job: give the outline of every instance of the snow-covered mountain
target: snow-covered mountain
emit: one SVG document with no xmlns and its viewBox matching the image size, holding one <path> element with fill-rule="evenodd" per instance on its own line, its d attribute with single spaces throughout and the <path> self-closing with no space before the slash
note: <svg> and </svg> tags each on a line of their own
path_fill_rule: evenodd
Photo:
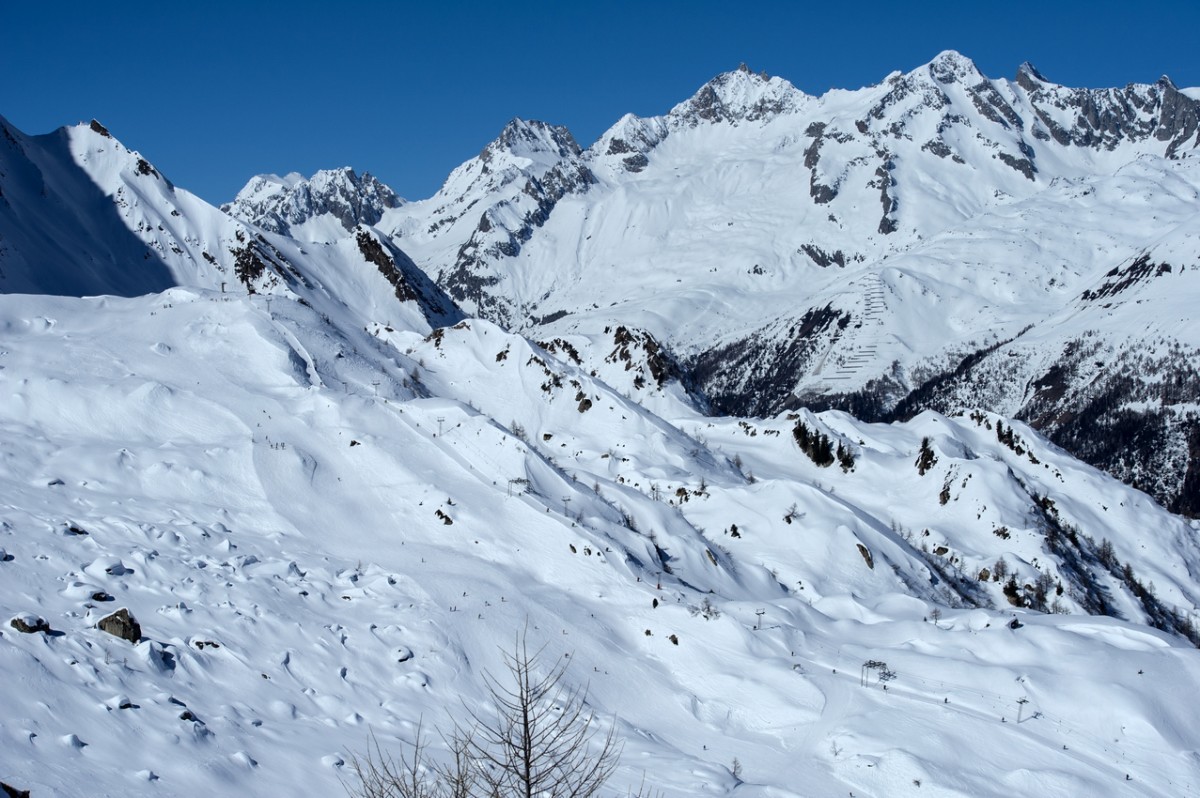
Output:
<svg viewBox="0 0 1200 798">
<path fill-rule="evenodd" d="M 585 150 L 564 128 L 517 119 L 429 199 L 411 202 L 353 170 L 257 179 L 222 211 L 189 194 L 95 123 L 30 137 L 3 124 L 0 195 L 0 783 L 38 795 L 329 794 L 354 781 L 349 761 L 375 741 L 392 752 L 425 730 L 489 711 L 487 683 L 522 629 L 557 662 L 624 746 L 612 793 L 642 784 L 666 796 L 1188 794 L 1200 783 L 1199 730 L 1188 699 L 1200 686 L 1200 526 L 1071 455 L 1029 425 L 1157 494 L 1187 496 L 1196 398 L 1190 281 L 1198 259 L 1194 102 L 1167 82 L 1105 93 L 1056 88 L 1026 65 L 1015 82 L 985 80 L 965 58 L 947 52 L 925 67 L 865 89 L 814 97 L 744 68 L 718 77 L 661 118 L 626 117 Z M 906 420 L 884 425 L 802 406 L 810 399 Z"/>
<path fill-rule="evenodd" d="M 43 136 L 25 136 L 0 117 L 0 289 L 10 293 L 115 294 L 132 296 L 160 290 L 183 281 L 212 285 L 218 278 L 205 241 L 217 238 L 216 231 L 205 228 L 204 202 L 175 187 L 138 153 L 124 148 L 99 122 L 62 129 Z M 219 224 L 232 228 L 229 218 L 221 218 Z"/>
<path fill-rule="evenodd" d="M 349 167 L 335 170 L 322 170 L 307 180 L 296 172 L 281 178 L 275 175 L 260 175 L 251 180 L 232 202 L 222 206 L 222 210 L 238 217 L 252 219 L 258 226 L 270 231 L 308 240 L 343 237 L 359 224 L 372 225 L 378 222 L 386 210 L 398 207 L 403 201 L 388 187 L 368 173 L 359 176 Z M 325 230 L 331 225 L 336 225 L 333 236 Z"/>
<path fill-rule="evenodd" d="M 1053 84 L 1026 63 L 1011 81 L 985 78 L 968 58 L 949 50 L 911 73 L 894 73 L 875 86 L 810 97 L 782 79 L 754 73 L 744 66 L 715 78 L 660 118 L 625 117 L 584 151 L 560 128 L 516 119 L 479 157 L 460 166 L 435 197 L 384 212 L 377 224 L 466 310 L 538 338 L 580 336 L 594 339 L 619 325 L 648 337 L 679 363 L 692 391 L 717 411 L 760 416 L 802 406 L 838 407 L 875 420 L 895 419 L 899 407 L 933 406 L 960 411 L 981 407 L 1028 418 L 1073 452 L 1149 490 L 1166 504 L 1191 512 L 1200 499 L 1186 490 L 1191 422 L 1182 421 L 1168 435 L 1172 456 L 1159 463 L 1136 441 L 1109 457 L 1092 429 L 1061 435 L 1032 406 L 1041 374 L 1004 384 L 1005 402 L 990 392 L 933 397 L 929 385 L 1024 331 L 1069 311 L 1077 297 L 1200 211 L 1200 103 L 1166 79 L 1117 89 L 1073 89 Z M 1193 353 L 1200 343 L 1181 331 L 1166 330 L 1163 345 Z M 1133 346 L 1143 331 L 1109 323 L 1105 332 Z M 1101 427 L 1116 424 L 1129 405 L 1119 402 L 1104 409 Z M 1144 375 L 1149 384 L 1168 379 L 1156 369 Z M 1062 347 L 1040 353 L 1042 360 L 1058 358 Z"/>
<path fill-rule="evenodd" d="M 30 138 L 0 120 L 4 135 L 0 150 L 0 286 L 5 292 L 81 296 L 104 294 L 134 296 L 178 286 L 303 299 L 324 310 L 362 314 L 363 320 L 398 321 L 428 329 L 463 318 L 453 302 L 387 238 L 355 218 L 373 218 L 369 204 L 346 187 L 365 190 L 382 203 L 396 198 L 367 174 L 359 180 L 348 170 L 294 183 L 292 200 L 318 187 L 327 193 L 306 207 L 328 214 L 345 210 L 340 236 L 327 243 L 303 245 L 294 238 L 272 232 L 287 202 L 272 210 L 267 226 L 247 225 L 174 185 L 135 151 L 128 150 L 97 121 Z M 265 203 L 267 188 L 255 195 Z M 335 199 L 347 195 L 344 208 Z"/>
<path fill-rule="evenodd" d="M 1168 498 L 1172 510 L 1194 516 L 1200 513 L 1200 458 L 1200 430 L 1197 426 L 1197 399 L 1200 395 L 1200 331 L 1193 306 L 1200 289 L 1200 213 L 1169 230 L 1154 243 L 1110 269 L 1049 318 L 1034 325 L 1015 338 L 966 358 L 952 373 L 935 376 L 906 397 L 894 415 L 905 418 L 923 408 L 954 409 L 967 406 L 985 406 L 1025 420 L 1080 457 L 1161 498 Z"/>
</svg>

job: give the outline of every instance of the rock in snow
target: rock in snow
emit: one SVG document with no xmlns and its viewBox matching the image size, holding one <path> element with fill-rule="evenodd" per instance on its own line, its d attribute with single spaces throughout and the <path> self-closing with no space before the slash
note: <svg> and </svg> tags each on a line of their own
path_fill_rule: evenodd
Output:
<svg viewBox="0 0 1200 798">
<path fill-rule="evenodd" d="M 142 637 L 141 627 L 124 607 L 99 620 L 95 626 L 101 630 L 132 643 L 138 643 Z"/>
</svg>

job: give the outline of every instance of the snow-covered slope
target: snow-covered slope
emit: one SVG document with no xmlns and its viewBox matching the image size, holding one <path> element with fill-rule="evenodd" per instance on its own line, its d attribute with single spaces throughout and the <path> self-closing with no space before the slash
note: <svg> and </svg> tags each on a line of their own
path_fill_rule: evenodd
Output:
<svg viewBox="0 0 1200 798">
<path fill-rule="evenodd" d="M 902 417 L 927 406 L 954 413 L 966 407 L 986 406 L 1031 422 L 1061 445 L 1159 497 L 1175 497 L 1170 508 L 1194 516 L 1198 512 L 1197 401 L 1200 396 L 1200 332 L 1194 312 L 1195 299 L 1200 293 L 1200 215 L 1195 215 L 1163 234 L 1159 240 L 1106 272 L 1052 316 L 1012 340 L 972 358 L 950 377 L 936 377 L 906 397 L 898 413 Z"/>
<path fill-rule="evenodd" d="M 666 796 L 885 794 L 1185 794 L 1200 778 L 1189 697 L 1200 685 L 1200 660 L 1186 639 L 1144 625 L 1190 630 L 1200 558 L 1194 526 L 1042 441 L 1025 427 L 990 416 L 954 419 L 926 413 L 906 426 L 869 426 L 837 413 L 755 420 L 656 417 L 574 365 L 480 319 L 427 333 L 404 326 L 357 328 L 358 317 L 329 317 L 295 299 L 180 287 L 134 299 L 2 296 L 0 549 L 2 781 L 40 795 L 332 794 L 371 734 L 387 749 L 412 740 L 419 723 L 445 725 L 467 705 L 485 710 L 483 671 L 502 672 L 499 654 L 524 627 L 555 657 L 570 655 L 570 676 L 626 746 L 613 789 L 645 782 Z M 118 607 L 140 622 L 141 640 L 130 644 L 95 627 Z M 819 465 L 797 443 L 818 454 L 825 435 L 845 464 Z M 8 621 L 44 622 L 50 632 L 21 633 Z"/>
</svg>

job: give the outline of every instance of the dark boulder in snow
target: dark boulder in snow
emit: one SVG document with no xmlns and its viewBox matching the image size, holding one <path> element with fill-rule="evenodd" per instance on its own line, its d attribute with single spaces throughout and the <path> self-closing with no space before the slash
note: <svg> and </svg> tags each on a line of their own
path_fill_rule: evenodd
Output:
<svg viewBox="0 0 1200 798">
<path fill-rule="evenodd" d="M 50 626 L 46 620 L 38 616 L 26 612 L 11 619 L 10 624 L 11 627 L 21 633 L 30 634 L 50 631 Z"/>
<path fill-rule="evenodd" d="M 132 643 L 137 643 L 142 637 L 141 628 L 136 619 L 131 616 L 127 609 L 123 608 L 103 618 L 96 624 L 97 628 L 110 634 L 126 640 Z"/>
<path fill-rule="evenodd" d="M 6 798 L 29 798 L 30 792 L 26 790 L 19 790 L 4 782 L 0 782 L 0 790 Z"/>
</svg>

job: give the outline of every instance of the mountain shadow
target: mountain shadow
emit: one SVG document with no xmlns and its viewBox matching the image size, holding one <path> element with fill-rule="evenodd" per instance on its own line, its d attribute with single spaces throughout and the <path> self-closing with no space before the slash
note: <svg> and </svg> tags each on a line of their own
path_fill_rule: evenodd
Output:
<svg viewBox="0 0 1200 798">
<path fill-rule="evenodd" d="M 121 216 L 121 209 L 137 202 L 137 197 L 106 194 L 77 162 L 72 152 L 71 132 L 66 127 L 41 136 L 25 136 L 0 117 L 0 292 L 77 296 L 108 295 L 135 296 L 162 291 L 178 283 L 160 256 L 131 230 Z M 92 131 L 111 139 L 113 147 L 121 147 L 98 122 L 92 122 Z M 144 179 L 163 179 L 147 163 Z"/>
</svg>

